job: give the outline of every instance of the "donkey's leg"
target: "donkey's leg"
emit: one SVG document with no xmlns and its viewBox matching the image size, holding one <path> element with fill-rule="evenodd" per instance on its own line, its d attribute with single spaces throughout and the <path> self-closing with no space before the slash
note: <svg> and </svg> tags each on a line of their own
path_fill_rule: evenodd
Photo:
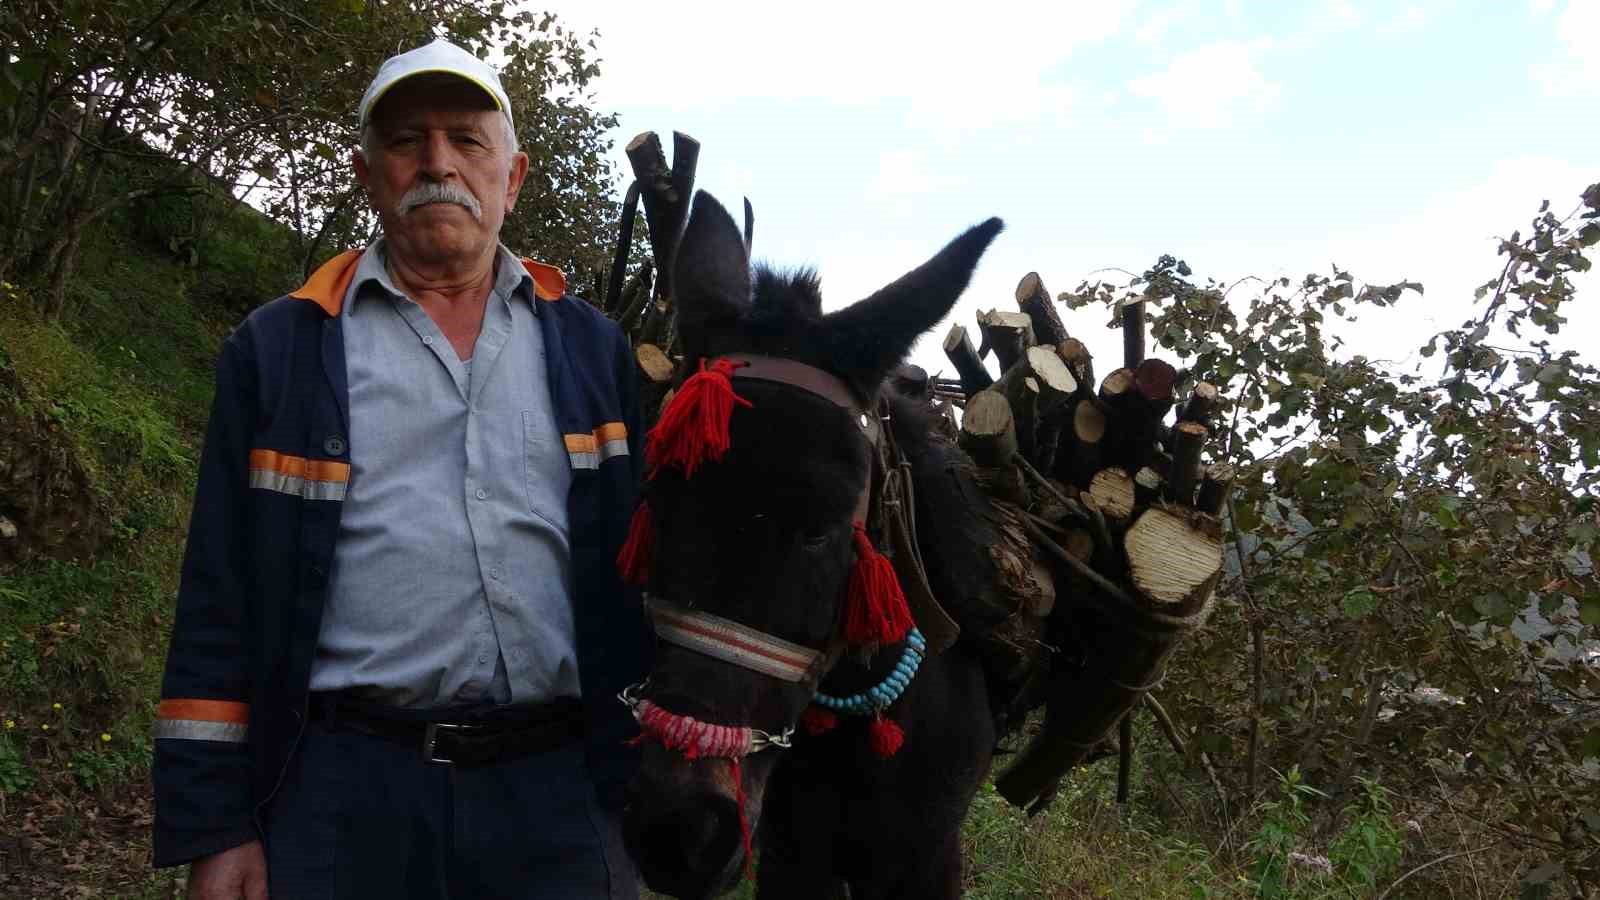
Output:
<svg viewBox="0 0 1600 900">
<path fill-rule="evenodd" d="M 759 828 L 759 863 L 757 871 L 757 897 L 763 900 L 849 900 L 851 894 L 836 872 L 834 841 L 841 812 L 839 787 L 817 777 L 821 773 L 798 758 L 779 764 L 768 785 Z"/>
</svg>

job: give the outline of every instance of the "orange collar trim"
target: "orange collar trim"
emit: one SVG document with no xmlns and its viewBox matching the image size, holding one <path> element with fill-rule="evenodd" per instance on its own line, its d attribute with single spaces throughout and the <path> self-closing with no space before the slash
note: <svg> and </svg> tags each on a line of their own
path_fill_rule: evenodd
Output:
<svg viewBox="0 0 1600 900">
<path fill-rule="evenodd" d="M 316 269 L 302 286 L 289 295 L 294 298 L 315 303 L 330 316 L 338 317 L 364 248 L 345 251 L 335 256 Z M 520 262 L 533 280 L 535 297 L 547 301 L 559 300 L 566 290 L 566 277 L 558 268 L 526 258 L 521 258 Z"/>
</svg>

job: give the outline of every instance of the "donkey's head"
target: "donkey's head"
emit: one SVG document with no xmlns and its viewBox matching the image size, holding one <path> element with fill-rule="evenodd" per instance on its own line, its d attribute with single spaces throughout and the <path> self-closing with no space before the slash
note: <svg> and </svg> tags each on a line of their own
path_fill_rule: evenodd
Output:
<svg viewBox="0 0 1600 900">
<path fill-rule="evenodd" d="M 757 753 L 765 736 L 791 732 L 839 650 L 848 583 L 859 556 L 875 555 L 857 525 L 869 480 L 878 388 L 917 338 L 945 316 L 967 284 L 978 259 L 1002 226 L 997 218 L 974 227 L 927 262 L 871 296 L 835 313 L 822 314 L 818 279 L 808 271 L 787 275 L 750 267 L 740 230 L 714 198 L 699 194 L 678 251 L 674 279 L 679 325 L 688 371 L 711 370 L 698 377 L 730 404 L 726 450 L 698 465 L 655 465 L 644 495 L 657 537 L 647 586 L 662 638 L 657 664 L 634 701 L 648 735 L 642 769 L 632 786 L 624 836 L 652 888 L 685 897 L 718 894 L 737 880 L 779 749 Z M 652 441 L 676 413 L 670 406 Z"/>
</svg>

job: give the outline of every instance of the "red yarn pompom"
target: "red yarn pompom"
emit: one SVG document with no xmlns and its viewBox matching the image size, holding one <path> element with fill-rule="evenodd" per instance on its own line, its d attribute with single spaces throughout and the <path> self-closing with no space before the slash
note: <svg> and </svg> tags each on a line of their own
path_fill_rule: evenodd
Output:
<svg viewBox="0 0 1600 900">
<path fill-rule="evenodd" d="M 647 464 L 653 470 L 661 466 L 680 465 L 688 478 L 702 462 L 720 460 L 728 449 L 730 419 L 735 405 L 751 406 L 750 402 L 734 392 L 731 380 L 733 372 L 746 363 L 728 359 L 718 359 L 709 366 L 701 359 L 699 372 L 684 381 L 649 434 L 645 452 Z"/>
<path fill-rule="evenodd" d="M 803 712 L 800 719 L 801 724 L 808 734 L 814 737 L 819 736 L 837 727 L 838 723 L 838 718 L 833 712 L 825 708 L 813 705 L 807 707 Z"/>
<path fill-rule="evenodd" d="M 617 558 L 619 574 L 625 583 L 641 587 L 648 582 L 654 556 L 656 531 L 651 510 L 647 502 L 641 501 L 637 507 L 631 521 L 628 536 Z"/>
<path fill-rule="evenodd" d="M 893 643 L 902 640 L 913 624 L 907 602 L 891 563 L 877 551 L 866 534 L 864 523 L 856 522 L 854 540 L 857 558 L 849 579 L 845 613 L 844 636 L 848 642 L 858 645 Z"/>
<path fill-rule="evenodd" d="M 869 739 L 872 750 L 880 757 L 886 759 L 896 754 L 904 743 L 904 731 L 894 720 L 879 715 L 869 724 Z"/>
</svg>

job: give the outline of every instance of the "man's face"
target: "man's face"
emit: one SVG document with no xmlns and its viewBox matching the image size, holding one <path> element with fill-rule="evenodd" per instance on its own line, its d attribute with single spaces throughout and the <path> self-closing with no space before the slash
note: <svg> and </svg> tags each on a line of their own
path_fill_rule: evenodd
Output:
<svg viewBox="0 0 1600 900">
<path fill-rule="evenodd" d="M 469 82 L 450 76 L 418 76 L 400 83 L 387 92 L 372 112 L 373 137 L 371 159 L 355 154 L 355 176 L 365 188 L 393 250 L 404 260 L 436 265 L 473 260 L 494 244 L 507 212 L 513 208 L 528 166 L 526 154 L 510 152 L 504 120 L 488 95 Z"/>
</svg>

